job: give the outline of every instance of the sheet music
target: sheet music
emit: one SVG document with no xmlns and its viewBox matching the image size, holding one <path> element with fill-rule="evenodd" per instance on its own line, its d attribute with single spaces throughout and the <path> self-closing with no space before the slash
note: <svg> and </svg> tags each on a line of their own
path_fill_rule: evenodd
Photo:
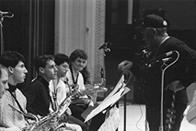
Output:
<svg viewBox="0 0 196 131">
<path fill-rule="evenodd" d="M 115 94 L 118 90 L 124 86 L 125 86 L 124 79 L 124 75 L 122 75 L 120 79 L 113 90 L 112 91 L 103 101 L 104 102 L 105 101 L 110 97 Z"/>
<path fill-rule="evenodd" d="M 91 119 L 98 114 L 103 111 L 107 108 L 113 105 L 124 95 L 128 92 L 130 91 L 130 89 L 126 87 L 125 88 L 126 84 L 124 82 L 124 76 L 122 76 L 112 92 L 103 100 L 103 102 L 93 109 L 90 110 L 92 111 L 88 111 L 88 110 L 82 114 L 83 118 L 85 118 L 85 122 L 86 122 Z"/>
</svg>

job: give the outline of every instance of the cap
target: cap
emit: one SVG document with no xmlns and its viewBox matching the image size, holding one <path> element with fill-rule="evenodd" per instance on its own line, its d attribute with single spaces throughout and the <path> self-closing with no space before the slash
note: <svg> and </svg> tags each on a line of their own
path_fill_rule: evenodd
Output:
<svg viewBox="0 0 196 131">
<path fill-rule="evenodd" d="M 169 26 L 168 25 L 167 21 L 165 20 L 160 16 L 154 14 L 150 14 L 146 16 L 143 21 L 142 24 L 144 27 L 148 27 L 161 28 Z"/>
</svg>

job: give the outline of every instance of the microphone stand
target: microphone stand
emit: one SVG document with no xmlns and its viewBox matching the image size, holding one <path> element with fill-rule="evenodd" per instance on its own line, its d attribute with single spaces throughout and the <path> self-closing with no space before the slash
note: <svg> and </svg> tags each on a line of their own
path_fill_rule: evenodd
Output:
<svg viewBox="0 0 196 131">
<path fill-rule="evenodd" d="M 3 30 L 3 25 L 4 17 L 2 16 L 0 16 L 0 39 L 1 39 L 0 43 L 1 41 L 0 46 L 0 55 L 2 55 L 4 50 L 4 43 Z"/>
<path fill-rule="evenodd" d="M 161 77 L 161 104 L 160 119 L 160 124 L 159 131 L 164 131 L 164 124 L 163 119 L 164 115 L 163 117 L 164 111 L 163 107 L 164 105 L 164 81 L 165 71 L 171 66 L 177 62 L 180 56 L 179 52 L 178 51 L 174 51 L 177 55 L 176 59 L 171 63 L 169 64 L 165 63 L 168 61 L 163 61 L 163 63 L 161 67 L 161 72 L 162 70 Z"/>
<path fill-rule="evenodd" d="M 4 12 L 0 11 L 0 40 L 1 38 L 0 43 L 1 41 L 0 46 L 0 55 L 2 55 L 4 50 L 4 42 L 3 29 L 3 22 L 5 17 L 9 18 L 13 18 L 14 16 L 14 14 L 8 12 Z"/>
<path fill-rule="evenodd" d="M 124 101 L 123 99 L 124 103 L 124 131 L 126 131 L 126 120 L 127 108 L 126 109 L 127 105 L 126 101 L 127 103 L 127 97 L 125 93 L 124 97 Z"/>
<path fill-rule="evenodd" d="M 105 58 L 107 53 L 111 52 L 111 49 L 107 46 L 110 44 L 106 42 L 106 43 L 103 44 L 99 49 L 99 50 L 103 49 L 104 57 L 103 66 L 101 68 L 101 74 L 100 72 L 101 76 L 101 82 L 103 85 L 105 81 L 106 84 L 105 76 L 106 78 L 106 64 L 105 66 L 106 62 L 106 59 Z"/>
</svg>

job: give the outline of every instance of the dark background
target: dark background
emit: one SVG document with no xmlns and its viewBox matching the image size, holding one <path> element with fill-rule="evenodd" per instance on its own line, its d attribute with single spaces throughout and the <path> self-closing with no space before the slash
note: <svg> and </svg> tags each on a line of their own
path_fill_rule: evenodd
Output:
<svg viewBox="0 0 196 131">
<path fill-rule="evenodd" d="M 34 58 L 39 55 L 46 54 L 53 54 L 54 52 L 54 0 L 0 0 L 0 10 L 3 11 L 8 11 L 14 14 L 14 18 L 4 18 L 3 25 L 3 35 L 4 47 L 4 51 L 10 50 L 13 51 L 17 51 L 24 55 L 26 60 L 26 66 L 29 72 L 28 75 L 27 79 L 27 83 L 35 76 L 31 75 L 34 73 L 33 64 Z"/>
<path fill-rule="evenodd" d="M 136 28 L 140 20 L 144 14 L 151 12 L 159 13 L 169 20 L 170 25 L 168 31 L 170 36 L 174 36 L 184 41 L 191 47 L 196 50 L 196 29 L 195 31 L 196 23 L 196 12 L 195 14 L 196 6 L 196 2 L 192 0 L 150 0 L 133 0 L 132 16 L 132 24 L 128 24 L 128 0 L 106 0 L 106 31 L 105 40 L 110 43 L 111 52 L 107 54 L 106 59 L 106 78 L 108 87 L 114 86 L 118 80 L 120 76 L 120 74 L 117 69 L 118 64 L 123 60 L 128 59 L 126 60 L 131 60 L 135 59 L 136 54 L 141 52 L 142 47 L 144 47 L 139 36 L 136 36 L 137 32 Z M 128 83 L 131 90 L 128 94 L 128 100 L 134 103 L 143 103 L 142 96 L 142 89 L 139 83 Z"/>
<path fill-rule="evenodd" d="M 106 68 L 106 83 L 108 88 L 113 87 L 116 83 L 120 77 L 120 73 L 117 69 L 117 65 L 123 60 L 127 59 L 130 60 L 134 59 L 135 55 L 140 49 L 143 45 L 138 38 L 135 27 L 137 26 L 137 23 L 146 10 L 155 10 L 161 8 L 164 12 L 165 16 L 170 20 L 171 25 L 169 29 L 169 34 L 178 38 L 186 42 L 192 48 L 196 49 L 196 33 L 195 29 L 196 25 L 195 18 L 196 2 L 193 0 L 133 0 L 133 5 L 132 12 L 128 12 L 128 4 L 129 0 L 106 0 L 106 5 L 105 42 L 110 43 L 111 52 L 107 53 L 105 58 Z M 0 0 L 0 11 L 9 11 L 15 14 L 13 18 L 5 18 L 3 22 L 4 50 L 13 50 L 17 51 L 21 53 L 25 56 L 27 65 L 26 65 L 29 71 L 27 82 L 31 80 L 33 76 L 29 74 L 34 73 L 33 65 L 33 61 L 36 56 L 44 54 L 54 54 L 54 23 L 55 19 L 54 15 L 55 1 L 53 0 Z M 142 103 L 141 97 L 142 88 L 138 85 L 134 85 L 131 83 L 129 85 L 132 90 L 128 95 L 128 99 L 132 102 L 137 103 Z M 132 24 L 128 24 L 128 17 L 129 13 L 132 13 Z M 159 5 L 163 5 L 162 7 Z"/>
</svg>

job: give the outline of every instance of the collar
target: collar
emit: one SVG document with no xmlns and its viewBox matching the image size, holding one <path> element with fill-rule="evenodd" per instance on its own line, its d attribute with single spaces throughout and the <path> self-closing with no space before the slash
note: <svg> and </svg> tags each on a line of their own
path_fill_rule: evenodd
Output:
<svg viewBox="0 0 196 131">
<path fill-rule="evenodd" d="M 70 71 L 71 71 L 71 75 L 73 83 L 73 84 L 77 84 L 78 83 L 78 79 L 79 73 L 76 74 L 76 79 L 74 76 L 73 70 L 71 66 Z"/>
<path fill-rule="evenodd" d="M 15 92 L 15 91 L 17 87 L 18 86 L 16 86 L 9 84 L 8 83 L 9 89 L 7 90 L 11 92 Z"/>
<path fill-rule="evenodd" d="M 69 79 L 65 76 L 63 78 L 62 76 L 59 80 L 60 82 L 60 80 L 64 82 L 66 84 L 68 84 Z"/>
<path fill-rule="evenodd" d="M 166 36 L 160 43 L 160 45 L 164 43 L 166 40 L 170 38 L 170 36 Z"/>
<path fill-rule="evenodd" d="M 44 86 L 48 88 L 49 86 L 49 82 L 42 77 L 43 76 L 38 76 L 37 78 Z"/>
</svg>

